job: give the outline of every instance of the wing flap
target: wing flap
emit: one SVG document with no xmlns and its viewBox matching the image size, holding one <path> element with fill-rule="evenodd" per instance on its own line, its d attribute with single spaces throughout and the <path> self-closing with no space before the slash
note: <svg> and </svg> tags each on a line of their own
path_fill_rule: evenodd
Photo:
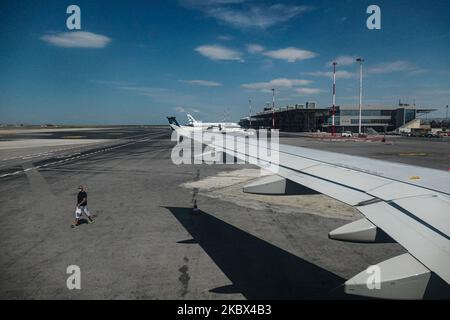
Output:
<svg viewBox="0 0 450 320">
<path fill-rule="evenodd" d="M 382 178 L 365 173 L 356 171 L 351 169 L 343 168 L 335 166 L 321 164 L 319 165 L 302 170 L 302 172 L 309 174 L 328 180 L 335 181 L 346 186 L 363 191 L 367 191 L 376 188 L 378 188 L 391 182 L 388 179 Z"/>
<path fill-rule="evenodd" d="M 418 218 L 447 236 L 450 236 L 450 204 L 448 200 L 441 196 L 422 196 L 420 197 L 414 197 L 395 200 L 394 203 L 398 205 Z"/>
<path fill-rule="evenodd" d="M 437 195 L 438 193 L 427 189 L 404 183 L 395 181 L 391 181 L 391 182 L 387 184 L 368 191 L 368 193 L 374 196 L 383 200 L 388 201 L 402 198 L 406 198 L 422 196 L 429 195 Z"/>
</svg>

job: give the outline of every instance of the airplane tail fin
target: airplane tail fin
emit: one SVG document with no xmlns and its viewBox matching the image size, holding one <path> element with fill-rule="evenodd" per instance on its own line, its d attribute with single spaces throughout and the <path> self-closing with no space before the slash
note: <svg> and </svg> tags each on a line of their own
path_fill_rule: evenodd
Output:
<svg viewBox="0 0 450 320">
<path fill-rule="evenodd" d="M 175 130 L 179 128 L 180 128 L 180 126 L 177 120 L 176 121 L 176 117 L 172 116 L 167 116 L 167 118 L 169 122 L 169 124 L 173 130 Z"/>
<path fill-rule="evenodd" d="M 189 124 L 193 124 L 197 122 L 193 117 L 191 114 L 187 114 L 187 117 L 189 121 Z"/>
</svg>

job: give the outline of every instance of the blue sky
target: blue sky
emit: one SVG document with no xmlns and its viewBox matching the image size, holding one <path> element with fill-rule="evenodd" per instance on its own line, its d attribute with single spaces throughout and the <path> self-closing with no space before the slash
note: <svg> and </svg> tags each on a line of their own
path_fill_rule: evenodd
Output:
<svg viewBox="0 0 450 320">
<path fill-rule="evenodd" d="M 0 123 L 120 124 L 165 124 L 165 115 L 175 115 L 185 121 L 185 112 L 190 112 L 203 121 L 220 120 L 236 120 L 248 114 L 248 99 L 252 100 L 253 110 L 261 110 L 265 103 L 271 101 L 270 87 L 277 88 L 277 106 L 316 100 L 320 106 L 329 106 L 331 102 L 330 61 L 338 60 L 337 104 L 356 104 L 358 100 L 358 67 L 353 60 L 358 56 L 364 57 L 364 103 L 395 105 L 400 98 L 424 107 L 441 108 L 433 116 L 445 116 L 445 105 L 450 104 L 450 1 L 350 1 L 261 1 L 239 0 L 121 1 L 20 1 L 2 0 L 0 8 Z M 71 31 L 66 28 L 66 7 L 76 3 L 81 9 L 81 31 Z M 381 30 L 369 30 L 366 26 L 366 7 L 376 3 L 381 9 Z"/>
</svg>

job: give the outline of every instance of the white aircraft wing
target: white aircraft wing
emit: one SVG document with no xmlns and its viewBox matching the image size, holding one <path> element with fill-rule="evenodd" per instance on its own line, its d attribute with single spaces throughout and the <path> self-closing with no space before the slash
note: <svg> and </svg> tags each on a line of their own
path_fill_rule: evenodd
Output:
<svg viewBox="0 0 450 320">
<path fill-rule="evenodd" d="M 279 156 L 278 165 L 274 166 L 265 157 L 261 157 L 261 151 L 268 152 L 274 151 L 272 147 L 259 146 L 259 153 L 250 152 L 251 146 L 257 141 L 247 138 L 248 142 L 236 141 L 233 136 L 218 134 L 217 138 L 224 136 L 225 144 L 213 142 L 208 145 L 239 159 L 244 159 L 261 167 L 275 172 L 276 176 L 263 178 L 244 187 L 244 192 L 267 194 L 284 194 L 287 180 L 299 184 L 355 207 L 366 217 L 329 232 L 329 238 L 344 241 L 374 243 L 394 240 L 406 249 L 407 253 L 377 264 L 380 272 L 368 273 L 371 269 L 365 270 L 345 283 L 345 289 L 347 293 L 373 297 L 404 299 L 418 299 L 423 298 L 436 274 L 447 290 L 450 283 L 450 173 L 443 171 L 311 149 L 284 145 L 277 147 Z M 179 134 L 190 137 L 189 131 L 177 130 Z"/>
</svg>

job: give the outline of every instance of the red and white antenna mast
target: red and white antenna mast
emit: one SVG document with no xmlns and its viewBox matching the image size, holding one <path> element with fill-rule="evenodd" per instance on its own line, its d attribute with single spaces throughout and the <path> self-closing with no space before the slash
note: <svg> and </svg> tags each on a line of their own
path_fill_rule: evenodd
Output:
<svg viewBox="0 0 450 320">
<path fill-rule="evenodd" d="M 336 68 L 337 62 L 333 62 L 333 84 L 332 103 L 332 136 L 336 136 L 335 119 L 335 115 L 336 111 L 335 107 L 336 99 Z"/>
</svg>

